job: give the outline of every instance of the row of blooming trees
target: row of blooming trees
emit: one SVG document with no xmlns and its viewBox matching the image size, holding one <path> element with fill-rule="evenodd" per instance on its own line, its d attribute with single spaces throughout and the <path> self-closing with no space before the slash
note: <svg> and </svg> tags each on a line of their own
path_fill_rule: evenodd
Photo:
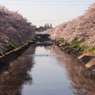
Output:
<svg viewBox="0 0 95 95">
<path fill-rule="evenodd" d="M 95 47 L 95 3 L 93 3 L 89 8 L 84 14 L 85 15 L 80 16 L 75 19 L 71 21 L 65 22 L 62 24 L 61 24 L 58 26 L 52 29 L 48 30 L 51 35 L 51 38 L 54 39 L 58 39 L 62 38 L 67 41 L 70 42 L 76 39 L 77 39 L 77 40 L 82 42 L 81 45 L 85 45 L 91 48 Z"/>
<path fill-rule="evenodd" d="M 6 48 L 6 46 L 12 45 L 12 46 L 16 45 L 20 45 L 24 43 L 25 43 L 26 40 L 29 40 L 34 38 L 35 32 L 34 28 L 33 27 L 30 22 L 26 21 L 28 20 L 23 17 L 23 16 L 16 12 L 10 11 L 4 7 L 0 6 L 0 52 L 2 52 L 2 49 Z"/>
</svg>

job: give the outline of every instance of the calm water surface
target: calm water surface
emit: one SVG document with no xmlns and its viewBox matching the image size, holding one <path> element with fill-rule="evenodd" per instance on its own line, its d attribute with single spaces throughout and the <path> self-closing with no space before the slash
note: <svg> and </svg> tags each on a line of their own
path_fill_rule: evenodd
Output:
<svg viewBox="0 0 95 95">
<path fill-rule="evenodd" d="M 62 63 L 58 61 L 57 61 L 56 57 L 47 56 L 43 57 L 38 56 L 34 58 L 34 62 L 35 64 L 31 72 L 29 73 L 32 75 L 33 79 L 33 84 L 31 86 L 25 85 L 24 84 L 23 95 L 27 95 L 28 92 L 28 95 L 73 95 L 71 90 L 69 89 L 70 83 L 70 82 L 68 79 L 67 81 L 65 69 L 64 70 L 63 66 L 59 65 Z M 39 55 L 38 54 L 50 55 L 50 54 L 52 55 L 51 51 L 46 49 L 43 47 L 37 47 L 35 53 L 35 54 Z"/>
<path fill-rule="evenodd" d="M 10 63 L 10 65 L 8 71 L 6 71 L 1 75 L 0 76 L 0 95 L 94 95 L 95 91 L 94 89 L 95 87 L 95 80 L 93 77 L 92 79 L 92 74 L 89 70 L 84 68 L 82 64 L 78 63 L 76 59 L 72 56 L 63 52 L 56 46 L 49 46 L 45 47 L 35 46 L 31 46 L 25 53 L 14 61 Z"/>
</svg>

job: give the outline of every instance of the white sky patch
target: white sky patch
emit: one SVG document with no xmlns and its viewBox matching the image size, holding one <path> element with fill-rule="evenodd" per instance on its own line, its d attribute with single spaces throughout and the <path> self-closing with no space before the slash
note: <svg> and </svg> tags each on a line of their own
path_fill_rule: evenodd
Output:
<svg viewBox="0 0 95 95">
<path fill-rule="evenodd" d="M 8 8 L 9 10 L 16 11 L 18 10 L 18 14 L 19 13 L 28 19 L 28 21 L 32 22 L 32 24 L 37 26 L 37 27 L 46 25 L 44 24 L 46 23 L 52 23 L 52 24 L 54 27 L 66 21 L 71 20 L 75 18 L 77 18 L 77 16 L 83 15 L 86 9 L 87 10 L 89 6 L 90 5 L 95 2 L 93 1 L 95 0 L 76 0 L 78 1 L 74 0 L 47 0 L 49 1 L 45 0 L 4 0 L 0 2 L 0 5 L 2 5 Z"/>
</svg>

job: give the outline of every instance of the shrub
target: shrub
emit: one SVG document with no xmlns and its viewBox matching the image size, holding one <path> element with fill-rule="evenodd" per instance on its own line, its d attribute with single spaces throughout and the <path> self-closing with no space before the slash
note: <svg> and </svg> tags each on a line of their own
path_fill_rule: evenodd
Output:
<svg viewBox="0 0 95 95">
<path fill-rule="evenodd" d="M 64 39 L 59 40 L 57 41 L 63 43 L 64 41 Z"/>
<path fill-rule="evenodd" d="M 95 49 L 95 48 L 93 48 L 89 50 L 89 52 L 94 53 Z"/>
<path fill-rule="evenodd" d="M 65 41 L 65 45 L 70 46 L 70 43 L 67 41 Z"/>
<path fill-rule="evenodd" d="M 14 49 L 14 48 L 16 48 L 11 45 L 10 45 L 5 48 L 7 49 L 3 49 L 1 50 L 5 53 L 10 51 Z"/>
<path fill-rule="evenodd" d="M 79 47 L 81 52 L 82 51 L 83 51 L 89 48 L 90 47 L 85 46 L 81 46 Z"/>
<path fill-rule="evenodd" d="M 80 42 L 76 40 L 74 40 L 71 45 L 72 47 L 77 48 L 79 47 L 81 42 Z"/>
</svg>

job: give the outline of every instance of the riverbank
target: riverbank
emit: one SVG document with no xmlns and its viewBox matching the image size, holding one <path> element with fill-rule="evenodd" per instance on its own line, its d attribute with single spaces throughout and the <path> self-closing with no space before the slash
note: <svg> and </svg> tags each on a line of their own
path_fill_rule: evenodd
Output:
<svg viewBox="0 0 95 95">
<path fill-rule="evenodd" d="M 94 69 L 95 65 L 95 61 L 94 63 L 95 57 L 92 53 L 88 52 L 84 52 L 78 49 L 73 47 L 68 43 L 64 41 L 60 40 L 62 41 L 58 40 L 55 40 L 57 41 L 54 41 L 55 45 L 59 46 L 61 50 L 65 52 L 66 53 L 68 53 L 74 56 L 74 58 L 75 56 L 77 60 L 81 63 L 87 68 L 91 70 L 93 72 L 95 72 L 95 67 Z M 3 56 L 0 57 L 1 69 L 0 67 L 1 71 L 3 67 L 3 70 L 5 65 L 9 65 L 9 63 L 24 53 L 31 45 L 32 44 L 36 43 L 38 45 L 43 45 L 41 44 L 47 45 L 45 44 L 52 45 L 53 44 L 51 40 L 49 38 L 49 41 L 45 41 L 41 39 L 37 40 L 39 39 L 36 39 L 32 41 L 29 41 L 25 44 L 20 47 L 19 47 L 8 52 Z"/>
<path fill-rule="evenodd" d="M 5 52 L 3 56 L 2 54 L 0 57 L 0 59 L 6 56 L 12 55 L 10 54 L 15 52 L 18 56 L 19 55 L 20 56 L 24 51 L 24 50 L 28 49 L 30 45 L 35 43 L 38 44 L 42 44 L 40 45 L 45 44 L 50 44 L 51 46 L 52 42 L 50 42 L 50 39 L 46 38 L 48 39 L 40 38 L 39 39 L 27 40 L 27 42 L 26 43 L 21 45 L 22 46 L 16 47 L 15 48 L 11 46 L 6 49 L 2 50 Z M 3 59 L 3 61 L 4 61 L 4 60 Z M 6 62 L 5 61 L 5 63 L 6 63 Z M 9 62 L 8 61 L 8 63 L 9 63 Z"/>
<path fill-rule="evenodd" d="M 55 43 L 55 45 L 59 46 L 61 50 L 72 55 L 76 57 L 78 61 L 84 65 L 87 69 L 89 69 L 93 72 L 95 72 L 95 67 L 94 69 L 95 65 L 95 61 L 94 63 L 95 57 L 95 55 L 90 52 L 84 52 L 79 49 L 73 47 L 68 43 L 64 41 L 60 40 L 62 41 L 59 40 L 56 40 Z"/>
<path fill-rule="evenodd" d="M 0 74 L 5 70 L 8 68 L 9 63 L 16 59 L 26 51 L 31 45 L 35 43 L 34 39 L 33 41 L 30 41 L 20 47 L 19 47 L 8 52 L 3 56 L 0 56 Z"/>
</svg>

